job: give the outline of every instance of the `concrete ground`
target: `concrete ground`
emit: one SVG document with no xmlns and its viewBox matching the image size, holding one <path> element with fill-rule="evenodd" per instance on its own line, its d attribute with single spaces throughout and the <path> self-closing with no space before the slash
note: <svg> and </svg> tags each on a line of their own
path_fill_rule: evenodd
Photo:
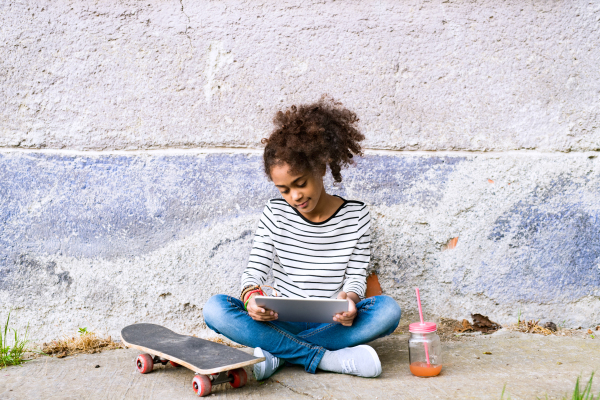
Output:
<svg viewBox="0 0 600 400">
<path fill-rule="evenodd" d="M 306 373 L 299 366 L 287 366 L 265 382 L 259 383 L 251 377 L 245 388 L 233 389 L 227 385 L 219 385 L 213 389 L 212 398 L 245 399 L 391 399 L 500 399 L 502 390 L 506 384 L 505 398 L 519 399 L 560 398 L 573 390 L 576 378 L 582 374 L 586 381 L 592 371 L 600 371 L 600 339 L 531 335 L 502 330 L 492 335 L 466 338 L 460 341 L 443 343 L 445 361 L 442 373 L 435 378 L 419 378 L 411 375 L 408 369 L 407 335 L 395 335 L 372 342 L 382 361 L 383 373 L 378 379 L 367 379 L 322 372 L 312 375 Z M 194 397 L 191 384 L 194 373 L 188 369 L 158 366 L 151 374 L 141 375 L 135 370 L 134 361 L 139 351 L 134 349 L 106 351 L 98 354 L 73 356 L 60 359 L 49 357 L 38 358 L 19 367 L 10 367 L 0 370 L 0 399 L 185 399 Z M 600 375 L 595 381 L 594 390 L 600 392 Z"/>
</svg>

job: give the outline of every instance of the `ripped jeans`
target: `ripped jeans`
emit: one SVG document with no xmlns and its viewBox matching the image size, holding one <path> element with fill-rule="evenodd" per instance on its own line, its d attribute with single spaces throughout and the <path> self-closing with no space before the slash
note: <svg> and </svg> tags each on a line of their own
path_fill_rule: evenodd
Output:
<svg viewBox="0 0 600 400">
<path fill-rule="evenodd" d="M 210 298 L 204 306 L 204 320 L 209 328 L 233 341 L 249 347 L 258 347 L 293 364 L 304 365 L 306 372 L 315 373 L 318 365 L 326 350 L 335 350 L 360 345 L 391 334 L 399 324 L 402 311 L 394 299 L 388 296 L 376 296 L 363 300 L 356 304 L 357 314 L 352 326 L 348 327 L 335 323 L 314 323 L 275 321 L 264 322 L 254 321 L 244 309 L 244 305 L 239 299 L 220 294 Z"/>
</svg>

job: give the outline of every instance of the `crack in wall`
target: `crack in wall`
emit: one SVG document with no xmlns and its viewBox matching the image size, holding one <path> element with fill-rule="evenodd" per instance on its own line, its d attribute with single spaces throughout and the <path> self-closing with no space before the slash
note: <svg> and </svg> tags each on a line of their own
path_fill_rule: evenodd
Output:
<svg viewBox="0 0 600 400">
<path fill-rule="evenodd" d="M 189 16 L 185 11 L 184 9 L 183 0 L 180 0 L 181 8 L 182 13 L 186 16 L 187 20 L 187 21 L 184 33 L 188 39 L 189 41 L 190 46 L 190 50 L 193 50 L 193 47 L 191 38 L 189 34 L 188 33 L 189 24 L 191 23 L 191 20 Z"/>
</svg>

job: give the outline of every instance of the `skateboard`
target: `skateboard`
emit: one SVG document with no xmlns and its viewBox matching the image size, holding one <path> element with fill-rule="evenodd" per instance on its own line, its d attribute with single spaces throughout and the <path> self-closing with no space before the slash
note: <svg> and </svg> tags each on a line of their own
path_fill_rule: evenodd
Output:
<svg viewBox="0 0 600 400">
<path fill-rule="evenodd" d="M 174 367 L 183 366 L 195 372 L 192 384 L 194 392 L 200 397 L 210 394 L 213 386 L 220 384 L 228 383 L 235 388 L 244 386 L 247 381 L 247 375 L 243 367 L 265 361 L 264 357 L 258 358 L 231 347 L 199 338 L 178 334 L 160 325 L 144 323 L 140 323 L 127 326 L 121 330 L 121 337 L 125 346 L 138 349 L 144 352 L 136 358 L 136 369 L 143 374 L 151 372 L 155 363 L 160 363 L 165 366 L 168 362 Z"/>
</svg>

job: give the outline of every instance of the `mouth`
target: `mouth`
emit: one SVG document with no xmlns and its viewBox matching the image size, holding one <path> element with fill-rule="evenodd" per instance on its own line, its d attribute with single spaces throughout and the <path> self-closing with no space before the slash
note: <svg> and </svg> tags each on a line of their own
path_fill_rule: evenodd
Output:
<svg viewBox="0 0 600 400">
<path fill-rule="evenodd" d="M 295 206 L 298 208 L 306 208 L 308 204 L 309 200 L 306 200 L 304 203 L 298 204 Z"/>
</svg>

